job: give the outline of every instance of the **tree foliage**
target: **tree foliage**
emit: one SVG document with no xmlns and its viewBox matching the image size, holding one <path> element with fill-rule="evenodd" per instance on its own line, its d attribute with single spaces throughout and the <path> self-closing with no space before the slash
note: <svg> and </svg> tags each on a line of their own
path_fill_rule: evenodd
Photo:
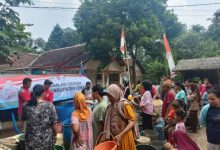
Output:
<svg viewBox="0 0 220 150">
<path fill-rule="evenodd" d="M 38 39 L 33 40 L 33 46 L 32 47 L 34 51 L 38 53 L 44 51 L 46 47 L 46 41 L 45 40 L 41 38 L 36 38 Z"/>
<path fill-rule="evenodd" d="M 166 60 L 163 59 L 163 61 L 152 61 L 144 65 L 146 66 L 143 67 L 147 68 L 147 71 L 145 77 L 150 80 L 156 82 L 153 84 L 159 84 L 162 76 L 167 76 L 167 75 L 169 72 Z"/>
<path fill-rule="evenodd" d="M 176 60 L 197 58 L 205 57 L 209 57 L 220 56 L 220 44 L 219 40 L 220 32 L 220 27 L 215 24 L 211 24 L 213 25 L 210 25 L 207 31 L 206 31 L 204 27 L 200 25 L 195 25 L 188 31 L 182 34 L 173 40 L 171 43 L 174 55 Z"/>
<path fill-rule="evenodd" d="M 72 46 L 78 44 L 82 43 L 81 42 L 81 37 L 77 32 L 77 31 L 70 28 L 66 28 L 64 29 L 62 28 L 57 24 L 54 28 L 50 35 L 48 40 L 46 44 L 46 50 L 48 50 L 60 48 Z"/>
<path fill-rule="evenodd" d="M 151 0 L 149 1 L 143 0 L 85 0 L 81 2 L 82 4 L 74 18 L 74 24 L 78 31 L 82 36 L 82 41 L 87 43 L 87 48 L 90 52 L 94 59 L 98 59 L 105 63 L 111 60 L 111 56 L 121 52 L 119 51 L 120 39 L 120 35 L 122 28 L 125 30 L 126 35 L 127 49 L 130 56 L 132 56 L 135 61 L 139 59 L 143 65 L 147 62 L 142 60 L 149 60 L 149 58 L 158 59 L 159 61 L 163 57 L 164 49 L 155 41 L 160 38 L 164 32 L 167 32 L 168 37 L 172 39 L 184 31 L 185 27 L 180 23 L 178 21 L 176 15 L 171 12 L 166 10 L 166 6 L 164 5 L 163 1 L 159 0 Z M 135 69 L 133 66 L 133 74 Z M 117 52 L 114 51 L 116 48 Z"/>
<path fill-rule="evenodd" d="M 62 45 L 63 37 L 63 33 L 64 35 L 63 30 L 58 24 L 54 27 L 54 28 L 50 35 L 46 44 L 46 50 L 48 50 L 60 48 L 64 45 Z"/>
<path fill-rule="evenodd" d="M 27 4 L 32 5 L 31 0 L 6 0 L 2 2 L 0 2 L 0 55 L 6 56 L 6 57 L 12 53 L 21 50 L 26 50 L 27 48 L 23 41 L 24 41 L 29 38 L 30 34 L 30 33 L 25 32 L 25 25 L 21 23 L 19 18 L 19 14 L 12 9 L 11 6 L 17 6 L 22 3 L 23 4 Z"/>
</svg>

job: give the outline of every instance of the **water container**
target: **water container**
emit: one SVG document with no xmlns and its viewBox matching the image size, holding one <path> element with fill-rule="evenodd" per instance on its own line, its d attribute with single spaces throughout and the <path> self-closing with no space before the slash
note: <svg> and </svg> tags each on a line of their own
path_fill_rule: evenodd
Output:
<svg viewBox="0 0 220 150">
<path fill-rule="evenodd" d="M 58 120 L 62 122 L 66 120 L 71 118 L 71 115 L 74 109 L 73 108 L 73 103 L 69 103 L 61 106 L 56 106 L 56 111 L 58 116 Z"/>
<path fill-rule="evenodd" d="M 59 145 L 55 145 L 54 150 L 65 150 L 65 148 L 63 146 Z"/>
<path fill-rule="evenodd" d="M 136 144 L 139 145 L 146 145 L 150 143 L 150 138 L 145 136 L 140 136 L 140 138 L 135 140 Z"/>
<path fill-rule="evenodd" d="M 19 140 L 19 150 L 25 150 L 25 134 L 20 134 L 18 138 Z"/>
<path fill-rule="evenodd" d="M 71 125 L 71 121 L 72 120 L 68 119 L 64 121 L 63 124 L 63 141 L 65 149 L 69 150 L 68 149 L 70 148 L 71 137 L 72 133 Z"/>
</svg>

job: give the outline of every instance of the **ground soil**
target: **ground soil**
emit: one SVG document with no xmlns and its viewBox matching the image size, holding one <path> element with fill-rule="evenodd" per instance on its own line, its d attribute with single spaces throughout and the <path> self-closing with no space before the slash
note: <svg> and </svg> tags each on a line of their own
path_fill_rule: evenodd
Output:
<svg viewBox="0 0 220 150">
<path fill-rule="evenodd" d="M 198 132 L 199 133 L 192 133 L 188 132 L 188 133 L 192 138 L 199 146 L 201 149 L 202 150 L 207 150 L 207 140 L 206 135 L 205 128 L 201 128 L 203 129 L 199 129 Z M 3 138 L 5 138 L 11 136 L 16 135 L 16 133 L 14 129 L 13 128 L 12 122 L 6 122 L 1 125 L 3 125 L 3 129 L 1 130 L 0 131 L 0 139 Z M 20 122 L 17 122 L 18 126 L 19 128 L 21 124 Z"/>
</svg>

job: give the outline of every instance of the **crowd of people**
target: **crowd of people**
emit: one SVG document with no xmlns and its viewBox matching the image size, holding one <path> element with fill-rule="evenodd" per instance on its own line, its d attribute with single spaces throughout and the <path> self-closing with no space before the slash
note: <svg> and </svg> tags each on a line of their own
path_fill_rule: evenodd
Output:
<svg viewBox="0 0 220 150">
<path fill-rule="evenodd" d="M 71 117 L 72 136 L 70 149 L 79 150 L 93 150 L 96 144 L 114 138 L 118 146 L 118 150 L 136 150 L 135 140 L 140 137 L 140 130 L 138 124 L 138 120 L 142 120 L 141 130 L 154 130 L 159 133 L 159 140 L 168 140 L 164 146 L 164 150 L 175 150 L 173 149 L 183 150 L 187 149 L 194 150 L 199 150 L 198 145 L 187 135 L 186 130 L 190 132 L 196 133 L 201 126 L 206 127 L 208 144 L 208 150 L 220 150 L 220 92 L 211 85 L 206 78 L 202 84 L 200 80 L 197 84 L 191 80 L 187 80 L 183 83 L 179 82 L 175 82 L 168 78 L 163 78 L 159 86 L 153 85 L 149 80 L 138 81 L 136 87 L 132 90 L 128 81 L 122 85 L 111 84 L 106 89 L 99 85 L 92 86 L 91 82 L 87 82 L 85 87 L 81 92 L 75 93 L 73 99 L 74 111 Z M 31 79 L 25 78 L 23 81 L 23 86 L 18 94 L 19 98 L 19 110 L 18 108 L 19 119 L 23 121 L 23 126 L 26 132 L 26 149 L 52 149 L 56 140 L 57 128 L 56 130 L 58 118 L 53 103 L 53 94 L 50 90 L 50 87 L 53 83 L 49 80 L 45 80 L 44 85 L 37 84 L 33 88 L 32 92 L 28 91 L 31 85 Z M 189 126 L 188 130 L 185 126 Z"/>
</svg>

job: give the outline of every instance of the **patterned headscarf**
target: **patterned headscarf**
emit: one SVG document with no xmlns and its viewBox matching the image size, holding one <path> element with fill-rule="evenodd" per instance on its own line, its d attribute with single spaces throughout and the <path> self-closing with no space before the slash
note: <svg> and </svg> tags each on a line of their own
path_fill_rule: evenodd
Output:
<svg viewBox="0 0 220 150">
<path fill-rule="evenodd" d="M 88 117 L 89 119 L 90 113 L 90 112 L 85 102 L 85 96 L 81 93 L 76 93 L 74 97 L 74 101 L 75 111 L 73 112 L 73 116 L 77 117 L 80 121 L 87 121 Z"/>
<path fill-rule="evenodd" d="M 124 110 L 124 106 L 130 103 L 124 98 L 124 95 L 121 89 L 118 85 L 114 84 L 112 84 L 107 88 L 106 93 L 107 93 L 113 97 L 115 98 L 115 102 L 114 104 L 110 103 L 106 111 L 106 114 L 104 127 L 104 131 L 108 131 L 106 133 L 106 139 L 109 139 L 110 137 L 110 126 L 111 118 L 110 120 L 112 109 L 115 105 L 118 105 L 118 110 L 119 114 L 122 118 L 126 119 L 123 111 Z M 136 127 L 134 127 L 135 129 L 134 128 L 135 134 L 134 132 L 135 137 L 138 137 L 139 133 L 136 132 Z"/>
<path fill-rule="evenodd" d="M 121 100 L 125 100 L 124 95 L 121 89 L 118 85 L 114 84 L 113 84 L 109 86 L 106 91 L 108 94 L 115 98 L 116 102 L 119 102 Z"/>
</svg>

